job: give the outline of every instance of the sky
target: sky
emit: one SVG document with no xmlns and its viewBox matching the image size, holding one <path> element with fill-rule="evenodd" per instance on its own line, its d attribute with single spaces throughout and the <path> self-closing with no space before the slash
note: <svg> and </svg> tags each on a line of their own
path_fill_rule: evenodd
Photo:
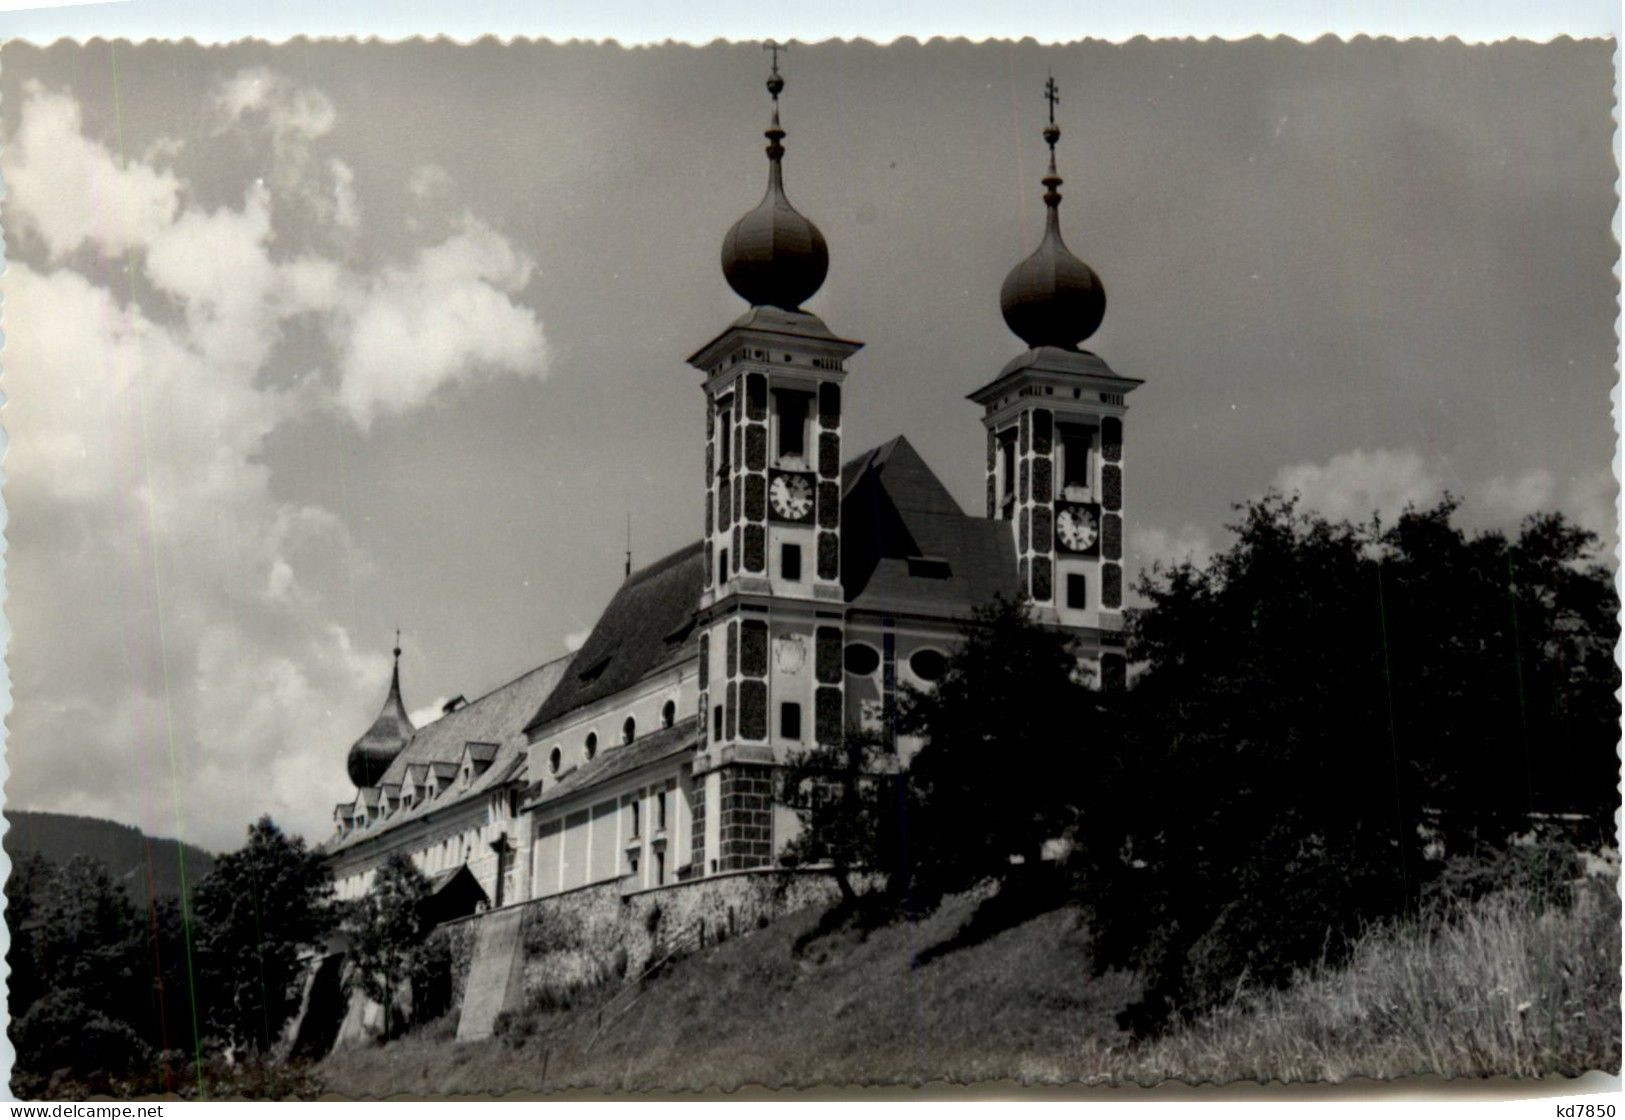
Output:
<svg viewBox="0 0 1625 1120">
<path fill-rule="evenodd" d="M 722 235 L 763 193 L 766 57 L 756 45 L 657 46 L 287 43 L 6 46 L 0 77 L 0 174 L 4 174 L 7 571 L 12 677 L 7 804 L 109 817 L 221 850 L 263 811 L 314 840 L 347 790 L 344 754 L 380 709 L 397 624 L 406 702 L 421 722 L 457 693 L 472 698 L 577 645 L 620 581 L 628 527 L 638 565 L 685 545 L 700 533 L 703 394 L 684 359 L 744 310 L 717 267 Z M 830 278 L 808 307 L 865 348 L 848 366 L 847 452 L 905 433 L 968 509 L 980 508 L 983 444 L 977 409 L 964 399 L 1022 348 L 999 318 L 998 287 L 1041 233 L 1043 77 L 1060 83 L 1062 224 L 1070 246 L 1104 277 L 1109 310 L 1090 348 L 1143 385 L 1129 398 L 1125 495 L 1131 568 L 1222 548 L 1233 502 L 1283 487 L 1329 515 L 1361 518 L 1456 493 L 1473 528 L 1511 528 L 1534 509 L 1560 508 L 1615 545 L 1612 59 L 1607 43 L 1139 42 L 796 45 L 784 60 L 787 192 L 830 241 Z"/>
</svg>

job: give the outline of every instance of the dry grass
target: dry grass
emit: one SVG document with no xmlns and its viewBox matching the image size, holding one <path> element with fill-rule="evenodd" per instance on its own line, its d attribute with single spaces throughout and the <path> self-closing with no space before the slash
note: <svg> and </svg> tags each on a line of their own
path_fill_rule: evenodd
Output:
<svg viewBox="0 0 1625 1120">
<path fill-rule="evenodd" d="M 1243 993 L 1230 1006 L 1147 1044 L 1126 1048 L 1109 1055 L 1105 1076 L 1148 1084 L 1170 1078 L 1194 1082 L 1244 1079 L 1295 1081 L 1341 1080 L 1355 1076 L 1390 1078 L 1423 1072 L 1452 1077 L 1572 1075 L 1595 1069 L 1618 1071 L 1621 1059 L 1620 900 L 1612 881 L 1593 880 L 1577 891 L 1572 906 L 1541 909 L 1527 893 L 1504 893 L 1486 898 L 1453 916 L 1373 929 L 1359 940 L 1352 959 L 1339 969 L 1314 969 L 1286 990 Z"/>
<path fill-rule="evenodd" d="M 820 915 L 803 913 L 678 962 L 593 1046 L 593 1017 L 579 1010 L 532 1009 L 506 1039 L 461 1045 L 427 1030 L 385 1046 L 336 1054 L 318 1070 L 329 1090 L 347 1096 L 435 1096 L 590 1087 L 614 1091 L 687 1090 L 1012 1079 L 1028 1083 L 1343 1079 L 1352 1076 L 1542 1074 L 1618 1068 L 1620 1059 L 1619 901 L 1611 885 L 1585 890 L 1574 907 L 1541 913 L 1519 896 L 1493 897 L 1451 920 L 1374 929 L 1345 968 L 1310 972 L 1288 991 L 1244 993 L 1230 1006 L 1152 1043 L 1131 1046 L 1114 1017 L 1138 992 L 1131 976 L 1091 978 L 1082 913 L 1066 906 L 920 965 L 912 963 L 928 948 L 949 939 L 970 915 L 976 900 L 959 898 L 922 924 L 884 927 L 865 937 L 847 930 L 818 940 L 799 958 L 791 949 Z"/>
</svg>

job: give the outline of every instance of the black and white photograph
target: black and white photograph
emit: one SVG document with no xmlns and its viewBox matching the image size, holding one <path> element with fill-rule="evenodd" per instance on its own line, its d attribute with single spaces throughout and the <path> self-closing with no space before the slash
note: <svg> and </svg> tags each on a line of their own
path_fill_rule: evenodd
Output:
<svg viewBox="0 0 1625 1120">
<path fill-rule="evenodd" d="M 644 45 L 546 38 L 7 39 L 0 55 L 6 670 L 5 888 L 9 1093 L 21 1101 L 365 1100 L 1001 1085 L 1008 1091 L 1376 1085 L 1446 1097 L 1492 1081 L 1521 1096 L 1618 1089 L 1621 1054 L 1617 41 L 1338 37 L 815 40 L 788 34 Z"/>
</svg>

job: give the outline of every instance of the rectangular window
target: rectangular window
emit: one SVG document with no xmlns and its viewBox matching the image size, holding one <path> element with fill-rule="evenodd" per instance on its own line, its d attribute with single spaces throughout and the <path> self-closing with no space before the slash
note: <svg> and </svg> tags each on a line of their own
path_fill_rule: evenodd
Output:
<svg viewBox="0 0 1625 1120">
<path fill-rule="evenodd" d="M 779 390 L 775 392 L 778 427 L 778 443 L 777 454 L 780 459 L 791 458 L 804 459 L 806 451 L 806 424 L 810 409 L 811 394 L 799 391 Z"/>
<path fill-rule="evenodd" d="M 728 550 L 725 548 L 718 551 L 718 582 L 723 583 L 727 582 L 728 576 L 728 565 L 729 555 Z"/>
<path fill-rule="evenodd" d="M 1014 515 L 1016 492 L 1017 471 L 1016 467 L 1017 431 L 1014 427 L 999 433 L 999 449 L 998 472 L 1000 516 L 1004 519 L 1012 519 Z"/>
<path fill-rule="evenodd" d="M 634 800 L 629 803 L 630 815 L 630 837 L 634 839 L 640 837 L 640 801 Z"/>
<path fill-rule="evenodd" d="M 720 406 L 718 416 L 718 443 L 717 474 L 722 475 L 730 473 L 732 457 L 733 433 L 732 410 L 731 406 L 732 398 L 728 396 Z"/>
<path fill-rule="evenodd" d="M 801 736 L 801 707 L 799 703 L 787 702 L 780 705 L 780 736 L 787 739 L 800 740 Z"/>
<path fill-rule="evenodd" d="M 1062 497 L 1076 499 L 1088 496 L 1092 483 L 1091 459 L 1095 430 L 1089 427 L 1062 424 L 1059 428 L 1059 440 L 1061 448 L 1061 459 L 1060 468 Z"/>
<path fill-rule="evenodd" d="M 785 543 L 782 547 L 780 569 L 782 578 L 787 581 L 798 582 L 802 579 L 801 566 L 801 545 Z"/>
<path fill-rule="evenodd" d="M 1066 607 L 1076 609 L 1087 609 L 1087 583 L 1086 576 L 1080 573 L 1068 573 L 1066 583 Z"/>
<path fill-rule="evenodd" d="M 656 798 L 657 816 L 657 831 L 664 831 L 667 827 L 667 792 L 663 790 L 658 793 Z"/>
<path fill-rule="evenodd" d="M 656 865 L 656 885 L 664 885 L 665 881 L 665 855 L 664 851 L 658 851 L 655 853 Z"/>
<path fill-rule="evenodd" d="M 713 734 L 714 739 L 719 740 L 723 738 L 724 716 L 723 705 L 719 704 L 714 707 L 713 718 L 714 727 Z"/>
</svg>

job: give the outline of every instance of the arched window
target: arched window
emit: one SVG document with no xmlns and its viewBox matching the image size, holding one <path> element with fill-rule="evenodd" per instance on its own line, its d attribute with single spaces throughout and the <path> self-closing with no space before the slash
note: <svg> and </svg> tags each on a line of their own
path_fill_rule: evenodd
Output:
<svg viewBox="0 0 1625 1120">
<path fill-rule="evenodd" d="M 934 683 L 942 678 L 946 671 L 946 657 L 941 651 L 925 648 L 914 652 L 909 659 L 909 666 L 916 677 L 925 682 Z"/>
<path fill-rule="evenodd" d="M 673 726 L 675 720 L 676 706 L 674 700 L 667 700 L 662 708 L 661 715 L 661 724 L 663 728 L 669 728 Z"/>
<path fill-rule="evenodd" d="M 556 745 L 551 751 L 549 757 L 549 765 L 552 773 L 557 774 L 561 768 L 562 762 L 562 754 L 560 749 Z"/>
<path fill-rule="evenodd" d="M 634 740 L 636 732 L 636 722 L 634 717 L 628 716 L 623 724 L 622 733 L 622 740 L 623 744 L 629 744 Z"/>
<path fill-rule="evenodd" d="M 880 666 L 880 655 L 874 647 L 863 643 L 853 642 L 845 646 L 844 661 L 846 672 L 858 676 L 867 676 L 873 674 Z"/>
<path fill-rule="evenodd" d="M 589 732 L 584 743 L 584 750 L 586 759 L 590 761 L 595 757 L 597 746 L 597 739 L 596 732 Z"/>
</svg>

